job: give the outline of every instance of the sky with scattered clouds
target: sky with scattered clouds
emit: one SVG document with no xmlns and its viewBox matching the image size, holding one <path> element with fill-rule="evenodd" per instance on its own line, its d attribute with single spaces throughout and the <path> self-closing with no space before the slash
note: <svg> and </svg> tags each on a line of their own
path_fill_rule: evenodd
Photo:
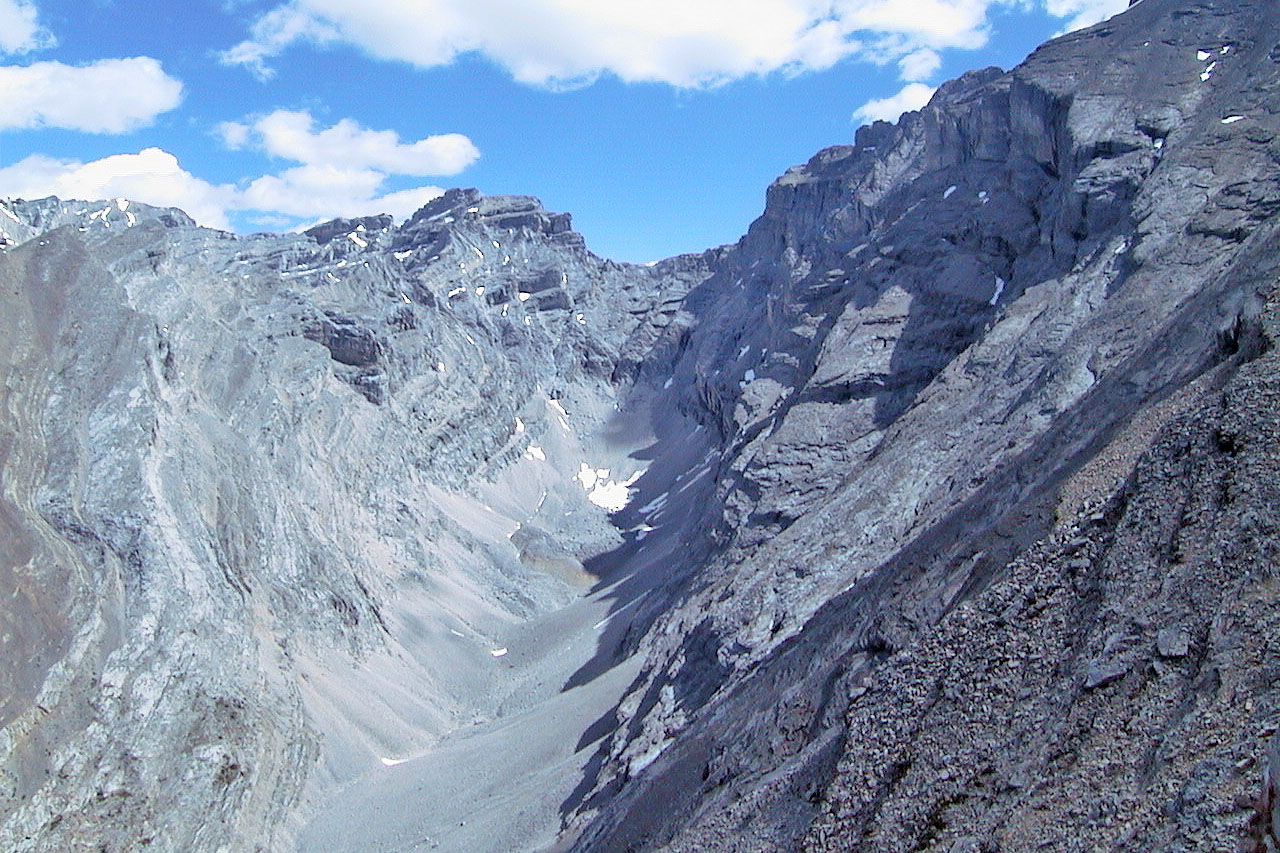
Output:
<svg viewBox="0 0 1280 853">
<path fill-rule="evenodd" d="M 127 198 L 184 209 L 203 225 L 242 232 L 297 229 L 328 218 L 385 212 L 403 218 L 451 185 L 539 196 L 550 209 L 571 212 L 593 251 L 620 260 L 645 261 L 734 241 L 760 211 L 768 182 L 824 146 L 849 142 L 858 125 L 922 107 L 939 83 L 973 67 L 1014 65 L 1047 37 L 1099 21 L 1126 8 L 1129 0 L 378 0 L 0 0 L 0 197 Z"/>
</svg>

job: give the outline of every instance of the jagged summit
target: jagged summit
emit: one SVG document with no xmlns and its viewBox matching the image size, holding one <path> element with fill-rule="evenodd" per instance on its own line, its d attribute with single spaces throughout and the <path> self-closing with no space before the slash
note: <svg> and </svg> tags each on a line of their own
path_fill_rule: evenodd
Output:
<svg viewBox="0 0 1280 853">
<path fill-rule="evenodd" d="M 737 244 L 644 267 L 603 261 L 536 199 L 452 189 L 398 225 L 388 217 L 336 219 L 299 234 L 237 236 L 196 227 L 184 215 L 120 201 L 0 203 L 0 568 L 0 843 L 6 849 L 605 851 L 614 850 L 784 851 L 1266 850 L 1280 750 L 1268 744 L 1280 715 L 1273 673 L 1280 494 L 1277 212 L 1280 207 L 1280 9 L 1273 2 L 1145 0 L 1109 22 L 1050 42 L 1014 70 L 982 69 L 943 86 L 924 110 L 866 128 L 774 181 L 762 215 Z"/>
</svg>

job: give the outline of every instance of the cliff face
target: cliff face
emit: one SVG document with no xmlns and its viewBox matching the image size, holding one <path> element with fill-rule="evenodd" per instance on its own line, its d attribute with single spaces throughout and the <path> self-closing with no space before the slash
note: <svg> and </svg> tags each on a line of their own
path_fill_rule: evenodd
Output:
<svg viewBox="0 0 1280 853">
<path fill-rule="evenodd" d="M 1273 524 L 1269 400 L 1271 327 L 1262 323 L 1275 283 L 1277 14 L 1268 4 L 1192 4 L 1144 1 L 1109 23 L 1049 43 L 1013 72 L 979 71 L 945 86 L 923 112 L 861 130 L 856 145 L 826 150 L 773 184 L 765 214 L 688 301 L 669 396 L 721 436 L 713 514 L 719 549 L 637 646 L 647 660 L 602 748 L 603 767 L 578 813 L 593 815 L 578 849 L 876 849 L 1153 849 L 1230 849 L 1242 815 L 1231 799 L 1259 787 L 1257 735 L 1280 708 L 1258 670 L 1270 615 L 1236 615 L 1271 584 L 1267 535 L 1233 536 L 1237 525 Z M 1207 437 L 1220 417 L 1234 420 L 1229 434 L 1255 436 L 1255 462 L 1224 456 Z M 1213 491 L 1240 480 L 1257 484 L 1256 504 Z M 1169 657 L 1156 644 L 1177 634 L 1193 651 Z"/>
<path fill-rule="evenodd" d="M 1110 22 L 1049 43 L 1014 71 L 977 71 L 944 86 L 928 107 L 819 154 L 770 186 L 765 212 L 738 244 L 645 267 L 612 264 L 588 253 L 567 219 L 530 199 L 451 191 L 400 226 L 380 217 L 330 222 L 301 235 L 238 237 L 196 228 L 184 214 L 124 202 L 9 202 L 0 207 L 0 656 L 0 837 L 6 849 L 537 849 L 557 842 L 581 849 L 821 850 L 1228 849 L 1239 839 L 1280 702 L 1272 683 L 1276 526 L 1275 212 L 1280 205 L 1280 13 L 1273 3 L 1143 1 Z"/>
</svg>

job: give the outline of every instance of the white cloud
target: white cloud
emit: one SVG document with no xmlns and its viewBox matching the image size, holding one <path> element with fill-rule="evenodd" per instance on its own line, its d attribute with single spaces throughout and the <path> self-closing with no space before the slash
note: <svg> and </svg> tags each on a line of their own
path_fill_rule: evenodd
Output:
<svg viewBox="0 0 1280 853">
<path fill-rule="evenodd" d="M 267 59 L 276 55 L 288 45 L 299 40 L 308 40 L 322 44 L 336 39 L 339 35 L 336 31 L 300 9 L 284 6 L 271 11 L 259 18 L 252 27 L 252 38 L 222 53 L 223 61 L 229 64 L 244 65 L 260 79 L 267 79 L 275 73 L 266 63 Z"/>
<path fill-rule="evenodd" d="M 850 54 L 868 55 L 869 46 L 893 37 L 898 57 L 922 48 L 976 47 L 986 42 L 986 10 L 995 4 L 1020 4 L 1023 0 L 663 0 L 530 0 L 517 4 L 495 0 L 385 0 L 376 4 L 353 4 L 346 0 L 291 0 L 256 21 L 250 39 L 223 53 L 224 61 L 263 73 L 267 61 L 298 40 L 345 41 L 376 57 L 428 67 L 451 63 L 460 53 L 481 52 L 504 66 L 521 82 L 557 88 L 585 83 L 606 72 L 628 81 L 659 81 L 682 87 L 711 86 L 746 75 L 824 69 Z"/>
<path fill-rule="evenodd" d="M 176 157 L 158 148 L 148 148 L 136 154 L 115 155 L 87 163 L 33 155 L 11 166 L 0 169 L 0 196 L 34 198 L 55 195 L 65 199 L 95 200 L 122 197 L 157 206 L 181 208 L 202 224 L 219 228 L 229 228 L 226 211 L 235 201 L 237 190 L 229 185 L 215 186 L 193 176 L 181 167 Z"/>
<path fill-rule="evenodd" d="M 932 76 L 941 68 L 942 60 L 937 52 L 926 48 L 922 48 L 904 56 L 898 61 L 901 79 L 905 81 L 922 81 Z"/>
<path fill-rule="evenodd" d="M 325 219 L 387 213 L 402 219 L 444 192 L 440 187 L 425 186 L 381 194 L 386 175 L 372 170 L 344 170 L 329 166 L 304 165 L 252 180 L 244 189 L 229 184 L 213 185 L 184 170 L 175 155 L 154 147 L 137 153 L 114 155 L 87 163 L 35 155 L 0 170 L 0 197 L 40 198 L 52 195 L 65 199 L 102 200 L 122 197 L 157 206 L 181 208 L 202 225 L 231 231 L 232 214 L 253 211 L 252 220 L 282 227 L 301 226 Z"/>
<path fill-rule="evenodd" d="M 215 129 L 218 136 L 226 147 L 232 150 L 239 150 L 247 146 L 250 140 L 251 128 L 244 123 L 227 121 L 218 124 Z"/>
<path fill-rule="evenodd" d="M 52 36 L 39 26 L 37 8 L 28 0 L 0 0 L 0 53 L 14 54 L 49 46 L 53 43 Z"/>
<path fill-rule="evenodd" d="M 0 66 L 0 129 L 52 127 L 100 133 L 123 133 L 152 123 L 158 115 L 176 107 L 181 100 L 182 84 L 166 74 L 157 60 L 147 57 L 102 60 L 80 68 L 57 62 L 40 62 L 27 66 Z"/>
<path fill-rule="evenodd" d="M 1097 23 L 1123 11 L 1129 6 L 1129 0 L 1046 0 L 1045 6 L 1050 15 L 1061 18 L 1070 18 L 1063 32 L 1079 29 Z"/>
<path fill-rule="evenodd" d="M 854 121 L 869 123 L 877 120 L 896 121 L 903 112 L 921 109 L 929 100 L 937 89 L 924 84 L 916 82 L 907 84 L 896 94 L 887 98 L 872 100 L 864 104 L 853 113 Z"/>
<path fill-rule="evenodd" d="M 226 63 L 244 65 L 262 78 L 271 74 L 268 63 L 295 42 L 352 44 L 375 57 L 429 68 L 450 63 L 461 53 L 481 53 L 504 67 L 520 82 L 552 88 L 581 86 L 608 72 L 627 82 L 654 81 L 681 87 L 709 87 L 752 74 L 822 70 L 851 55 L 877 63 L 892 62 L 922 51 L 981 48 L 989 36 L 988 13 L 995 7 L 1040 7 L 1078 27 L 1123 10 L 1128 0 L 607 0 L 382 0 L 375 4 L 356 4 L 346 0 L 288 0 L 257 19 L 248 39 L 221 54 Z M 927 76 L 914 64 L 904 79 L 917 80 Z M 924 63 L 928 56 L 920 53 L 913 62 Z"/>
<path fill-rule="evenodd" d="M 410 143 L 401 143 L 397 132 L 365 129 L 351 119 L 344 119 L 324 130 L 315 130 L 313 117 L 307 112 L 279 110 L 257 120 L 252 127 L 267 152 L 275 156 L 310 165 L 325 165 L 345 170 L 372 169 L 391 174 L 422 176 L 427 175 L 452 175 L 462 171 L 479 157 L 479 151 L 467 137 L 457 133 L 432 136 Z M 228 129 L 232 143 L 240 139 L 241 128 L 234 125 Z"/>
</svg>

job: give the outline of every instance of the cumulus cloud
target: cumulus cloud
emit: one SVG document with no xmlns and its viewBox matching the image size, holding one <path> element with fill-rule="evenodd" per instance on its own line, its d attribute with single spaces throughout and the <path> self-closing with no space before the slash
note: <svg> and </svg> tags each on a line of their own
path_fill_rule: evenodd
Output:
<svg viewBox="0 0 1280 853">
<path fill-rule="evenodd" d="M 52 36 L 39 26 L 36 6 L 28 0 L 0 0 L 0 53 L 16 54 L 39 48 L 50 46 L 53 42 Z"/>
<path fill-rule="evenodd" d="M 1064 32 L 1092 25 L 1124 11 L 1129 6 L 1129 0 L 1046 0 L 1046 11 L 1056 17 L 1069 19 L 1064 28 Z"/>
<path fill-rule="evenodd" d="M 86 163 L 34 155 L 0 171 L 0 196 L 23 197 L 56 196 L 92 200 L 125 197 L 152 205 L 180 207 L 203 225 L 229 230 L 236 214 L 247 216 L 251 221 L 276 226 L 303 225 L 327 218 L 387 213 L 402 219 L 444 192 L 440 187 L 429 185 L 391 191 L 386 188 L 392 176 L 454 175 L 474 162 L 480 153 L 467 137 L 456 134 L 435 135 L 413 142 L 402 142 L 396 132 L 368 130 L 349 118 L 321 130 L 309 113 L 279 110 L 250 122 L 224 122 L 215 131 L 229 149 L 252 147 L 297 164 L 274 174 L 263 175 L 239 185 L 209 183 L 184 170 L 175 156 L 156 147 Z"/>
<path fill-rule="evenodd" d="M 977 47 L 985 42 L 988 6 L 1022 0 L 667 0 L 614 0 L 604 3 L 581 0 L 528 0 L 520 5 L 492 0 L 385 0 L 377 4 L 352 4 L 346 0 L 292 0 L 257 19 L 249 39 L 223 53 L 223 60 L 264 74 L 267 62 L 297 40 L 348 42 L 379 58 L 403 61 L 425 68 L 449 63 L 462 53 L 481 52 L 504 66 L 521 82 L 558 88 L 585 83 L 606 72 L 628 81 L 658 81 L 681 87 L 710 87 L 745 75 L 825 69 L 846 56 L 882 49 L 888 36 L 901 56 L 921 48 Z"/>
<path fill-rule="evenodd" d="M 202 225 L 231 231 L 234 214 L 245 214 L 253 221 L 279 227 L 304 226 L 323 219 L 388 213 L 402 219 L 444 192 L 437 186 L 424 186 L 392 192 L 381 192 L 387 176 L 373 170 L 341 169 L 330 166 L 300 166 L 254 179 L 244 187 L 206 182 L 185 170 L 174 155 L 159 148 L 149 148 L 135 154 L 119 154 L 88 162 L 32 155 L 11 166 L 0 168 L 0 197 L 40 198 L 53 195 L 66 199 L 104 200 L 122 197 L 156 206 L 181 208 Z"/>
<path fill-rule="evenodd" d="M 148 57 L 103 60 L 84 66 L 72 66 L 57 62 L 39 62 L 26 66 L 0 66 L 0 129 L 53 127 L 99 133 L 122 133 L 151 124 L 157 116 L 176 107 L 182 97 L 182 84 L 165 73 L 157 60 Z"/>
<path fill-rule="evenodd" d="M 896 94 L 887 98 L 872 100 L 864 104 L 853 113 L 853 120 L 862 123 L 868 123 L 878 120 L 895 121 L 905 112 L 919 109 L 926 105 L 937 89 L 922 83 L 908 83 Z"/>
<path fill-rule="evenodd" d="M 435 135 L 410 143 L 402 143 L 396 131 L 365 129 L 351 119 L 344 119 L 326 129 L 316 131 L 314 119 L 308 112 L 279 110 L 257 120 L 252 127 L 264 150 L 272 155 L 304 164 L 329 166 L 342 169 L 374 169 L 385 173 L 417 176 L 457 174 L 470 165 L 479 157 L 479 151 L 468 137 L 458 134 Z M 224 125 L 224 140 L 247 142 L 247 126 Z"/>
<path fill-rule="evenodd" d="M 158 206 L 180 207 L 202 224 L 223 229 L 230 228 L 226 213 L 235 201 L 238 192 L 233 186 L 209 184 L 185 171 L 173 155 L 158 148 L 148 148 L 138 153 L 115 155 L 87 163 L 33 155 L 11 166 L 0 169 L 0 196 L 34 198 L 54 195 L 67 199 L 101 200 L 122 197 Z"/>
<path fill-rule="evenodd" d="M 922 81 L 932 76 L 941 68 L 942 60 L 937 52 L 929 49 L 919 49 L 902 57 L 898 62 L 901 78 L 905 81 Z"/>
<path fill-rule="evenodd" d="M 295 42 L 351 44 L 376 57 L 429 68 L 450 63 L 461 53 L 479 52 L 505 67 L 518 81 L 554 89 L 583 85 L 608 72 L 625 81 L 661 82 L 680 87 L 709 87 L 748 75 L 826 69 L 845 57 L 856 56 L 876 62 L 893 62 L 920 51 L 981 47 L 988 40 L 988 14 L 993 8 L 1038 6 L 1078 27 L 1123 10 L 1128 0 L 694 0 L 523 0 L 383 0 L 375 4 L 355 4 L 347 0 L 288 0 L 255 20 L 248 39 L 221 54 L 224 62 L 244 66 L 262 78 L 271 74 L 269 62 Z M 919 80 L 928 54 L 918 54 L 905 77 Z"/>
</svg>

